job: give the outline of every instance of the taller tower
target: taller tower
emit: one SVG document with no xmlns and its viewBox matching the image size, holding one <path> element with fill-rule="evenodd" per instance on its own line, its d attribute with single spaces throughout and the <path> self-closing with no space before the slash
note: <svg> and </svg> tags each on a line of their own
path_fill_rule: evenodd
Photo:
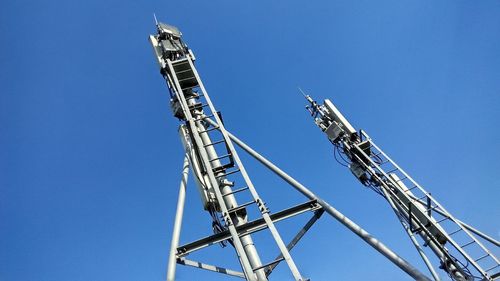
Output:
<svg viewBox="0 0 500 281">
<path fill-rule="evenodd" d="M 259 195 L 238 155 L 221 119 L 221 114 L 215 109 L 194 65 L 195 56 L 182 40 L 180 31 L 175 27 L 162 23 L 157 23 L 158 34 L 149 36 L 162 73 L 167 83 L 170 94 L 172 113 L 180 120 L 179 132 L 186 154 L 187 159 L 198 189 L 203 207 L 211 216 L 215 235 L 221 236 L 217 240 L 205 241 L 205 245 L 197 246 L 208 246 L 208 242 L 228 242 L 235 250 L 243 271 L 242 274 L 230 271 L 224 272 L 239 276 L 243 275 L 248 280 L 266 280 L 274 265 L 283 260 L 285 261 L 296 280 L 304 280 L 275 226 L 265 202 Z M 280 252 L 279 258 L 266 264 L 261 262 L 256 246 L 253 242 L 251 233 L 263 228 L 268 229 Z M 184 258 L 192 249 L 181 248 L 176 251 L 174 260 L 169 261 L 169 278 L 173 280 L 175 271 L 175 261 L 190 265 Z M 247 229 L 249 220 L 247 209 L 253 206 L 259 210 L 260 229 Z M 237 196 L 247 192 L 251 201 L 239 204 Z"/>
</svg>

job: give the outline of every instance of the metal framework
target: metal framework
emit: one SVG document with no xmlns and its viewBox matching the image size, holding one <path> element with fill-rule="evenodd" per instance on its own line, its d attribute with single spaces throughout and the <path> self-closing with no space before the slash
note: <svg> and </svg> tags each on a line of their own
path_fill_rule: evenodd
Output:
<svg viewBox="0 0 500 281">
<path fill-rule="evenodd" d="M 321 106 L 309 96 L 305 95 L 309 103 L 307 108 L 313 117 L 316 124 L 327 136 L 330 141 L 334 146 L 336 160 L 349 167 L 354 176 L 364 185 L 372 189 L 386 199 L 435 280 L 441 280 L 426 254 L 422 246 L 429 248 L 434 255 L 438 258 L 440 263 L 439 268 L 443 269 L 452 280 L 491 280 L 500 279 L 499 264 L 498 258 L 482 242 L 489 242 L 494 246 L 499 247 L 499 242 L 457 219 L 449 212 L 428 192 L 376 145 L 366 132 L 361 130 L 357 132 L 330 100 L 326 99 Z"/>
<path fill-rule="evenodd" d="M 176 263 L 249 280 L 266 281 L 278 264 L 284 260 L 295 280 L 307 280 L 300 273 L 290 254 L 292 249 L 323 213 L 327 213 L 341 223 L 400 268 L 416 280 L 430 280 L 422 273 L 348 218 L 294 179 L 226 130 L 220 113 L 216 111 L 194 65 L 195 58 L 193 53 L 182 40 L 180 31 L 172 26 L 157 22 L 157 34 L 149 37 L 163 76 L 169 89 L 173 114 L 180 122 L 179 131 L 185 152 L 177 209 L 173 231 L 167 273 L 167 280 L 175 280 Z M 240 147 L 308 198 L 309 201 L 276 213 L 271 213 L 255 188 L 239 157 L 234 144 Z M 203 208 L 210 214 L 214 234 L 183 245 L 179 245 L 188 174 L 191 171 L 202 201 Z M 188 254 L 219 243 L 228 243 L 233 248 L 241 266 L 241 271 L 232 270 L 187 259 Z M 306 212 L 313 212 L 312 217 L 299 231 L 289 243 L 285 244 L 275 226 L 275 222 Z M 277 258 L 263 264 L 251 235 L 261 231 L 266 231 L 270 233 L 277 247 Z M 250 220 L 248 207 L 256 206 L 256 218 Z M 251 200 L 242 204 L 238 203 L 243 193 Z M 243 186 L 237 187 L 240 182 Z"/>
</svg>

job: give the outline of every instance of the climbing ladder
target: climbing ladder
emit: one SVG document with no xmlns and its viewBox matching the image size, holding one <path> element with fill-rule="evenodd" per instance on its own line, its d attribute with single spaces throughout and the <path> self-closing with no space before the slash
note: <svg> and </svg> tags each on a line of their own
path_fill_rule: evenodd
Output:
<svg viewBox="0 0 500 281">
<path fill-rule="evenodd" d="M 166 59 L 166 67 L 163 73 L 168 82 L 173 100 L 174 115 L 180 119 L 185 120 L 186 124 L 180 128 L 184 143 L 189 147 L 187 151 L 195 151 L 188 155 L 190 162 L 201 162 L 196 164 L 202 166 L 204 180 L 198 179 L 206 185 L 213 188 L 207 188 L 207 208 L 221 213 L 225 225 L 219 231 L 229 230 L 231 236 L 226 238 L 235 248 L 244 272 L 244 277 L 248 280 L 265 280 L 275 266 L 282 261 L 286 262 L 295 280 L 304 280 L 300 274 L 289 252 L 289 247 L 283 241 L 274 224 L 269 211 L 264 202 L 257 192 L 244 167 L 224 127 L 221 116 L 215 109 L 193 64 L 192 57 L 188 55 L 175 60 Z M 257 207 L 266 229 L 269 230 L 280 251 L 278 258 L 262 265 L 256 252 L 249 252 L 247 248 L 249 245 L 254 247 L 248 232 L 241 232 L 238 227 L 247 222 L 247 208 L 253 205 Z M 242 204 L 237 203 L 235 196 L 246 192 L 250 194 L 251 200 Z M 232 188 L 238 176 L 242 178 L 245 185 L 236 189 Z M 188 254 L 179 247 L 178 258 Z M 226 151 L 223 155 L 217 152 L 222 148 Z M 213 140 L 216 134 L 218 140 Z M 180 263 L 187 263 L 184 259 Z M 242 277 L 240 273 L 234 275 Z M 210 112 L 207 116 L 204 111 Z"/>
<path fill-rule="evenodd" d="M 192 62 L 191 58 L 188 56 L 182 59 L 174 61 L 167 60 L 168 70 L 176 98 L 180 101 L 181 107 L 189 110 L 184 110 L 185 117 L 188 122 L 189 135 L 194 141 L 192 142 L 199 154 L 209 179 L 214 187 L 216 205 L 222 214 L 225 225 L 231 232 L 232 241 L 239 255 L 244 272 L 248 280 L 257 280 L 258 275 L 253 274 L 259 271 L 263 272 L 264 268 L 284 260 L 287 264 L 296 280 L 303 280 L 288 250 L 270 217 L 269 211 L 264 202 L 259 196 L 238 156 L 236 151 L 225 129 L 220 116 L 215 109 Z M 238 215 L 245 217 L 247 213 L 246 208 L 251 205 L 256 205 L 267 227 L 271 233 L 281 253 L 281 258 L 262 265 L 252 266 L 251 257 L 246 256 L 243 247 L 242 236 L 238 233 L 236 227 L 239 223 L 235 222 Z M 233 205 L 228 205 L 225 197 L 248 191 L 253 199 L 239 206 L 234 199 Z M 244 180 L 245 186 L 233 190 L 216 188 L 224 185 L 229 186 L 235 182 L 229 179 L 239 173 Z M 219 157 L 217 153 L 211 153 L 217 157 L 210 158 L 207 149 L 214 149 L 216 145 L 225 146 L 227 153 Z M 215 141 L 211 141 L 211 134 L 218 132 L 221 138 Z M 206 118 L 213 118 L 215 124 L 208 123 Z M 204 109 L 209 109 L 210 115 L 204 115 Z M 223 194 L 223 190 L 228 191 Z"/>
<path fill-rule="evenodd" d="M 432 242 L 439 247 L 444 255 L 442 266 L 453 265 L 466 276 L 480 277 L 488 280 L 498 276 L 498 269 L 500 265 L 497 257 L 485 247 L 483 243 L 442 206 L 438 201 L 403 170 L 376 145 L 366 132 L 361 131 L 362 140 L 353 145 L 354 155 L 358 162 L 363 164 L 371 175 L 391 196 L 392 200 L 403 214 L 407 221 L 407 225 L 413 233 L 421 232 L 427 237 L 423 244 Z"/>
<path fill-rule="evenodd" d="M 372 189 L 386 199 L 395 213 L 435 280 L 441 280 L 424 252 L 422 246 L 430 248 L 440 262 L 440 268 L 447 272 L 453 280 L 494 280 L 500 277 L 498 258 L 487 248 L 479 238 L 489 242 L 498 247 L 500 243 L 457 219 L 450 213 L 428 192 L 414 180 L 405 171 L 383 152 L 362 129 L 358 133 L 330 100 L 325 100 L 324 104 L 320 105 L 309 96 L 305 95 L 310 105 L 306 106 L 317 125 L 326 135 L 335 148 L 335 156 L 339 154 L 351 171 L 360 181 L 364 185 Z"/>
</svg>

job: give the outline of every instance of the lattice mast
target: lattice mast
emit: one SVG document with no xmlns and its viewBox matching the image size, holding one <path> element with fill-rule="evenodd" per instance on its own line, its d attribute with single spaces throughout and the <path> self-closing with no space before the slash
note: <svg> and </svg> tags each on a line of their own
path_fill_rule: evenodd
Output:
<svg viewBox="0 0 500 281">
<path fill-rule="evenodd" d="M 295 280 L 304 280 L 300 274 L 288 250 L 276 228 L 268 210 L 264 202 L 257 192 L 245 169 L 223 124 L 220 113 L 216 111 L 194 65 L 195 58 L 193 53 L 181 39 L 181 34 L 177 28 L 163 23 L 157 23 L 157 34 L 149 36 L 163 76 L 168 84 L 171 100 L 171 106 L 174 116 L 178 118 L 181 123 L 179 130 L 180 135 L 204 208 L 211 216 L 213 228 L 216 235 L 223 233 L 229 234 L 218 241 L 211 236 L 210 241 L 204 241 L 196 247 L 205 247 L 214 242 L 228 242 L 235 250 L 244 273 L 229 271 L 223 273 L 244 278 L 248 280 L 266 280 L 271 271 L 278 262 L 285 261 L 289 268 Z M 266 264 L 262 264 L 256 247 L 253 242 L 251 233 L 243 228 L 248 222 L 247 206 L 257 205 L 261 220 L 261 230 L 263 226 L 270 232 L 280 251 L 279 258 Z M 197 249 L 192 244 L 191 247 L 179 247 L 175 252 L 175 259 L 177 263 L 192 265 L 184 256 Z M 250 193 L 251 201 L 241 204 L 236 200 L 236 195 L 245 192 Z M 175 270 L 175 264 L 169 266 L 168 279 L 173 281 Z M 239 187 L 235 186 L 238 181 L 245 184 Z"/>
<path fill-rule="evenodd" d="M 485 246 L 484 242 L 489 242 L 495 247 L 499 247 L 499 242 L 457 219 L 449 212 L 428 192 L 376 145 L 374 141 L 361 129 L 358 133 L 330 100 L 326 99 L 323 104 L 319 104 L 309 96 L 304 94 L 309 103 L 306 107 L 314 119 L 316 125 L 323 131 L 334 146 L 334 153 L 337 160 L 342 164 L 348 167 L 354 176 L 365 186 L 370 188 L 387 200 L 424 262 L 435 279 L 439 281 L 439 277 L 425 253 L 422 246 L 428 247 L 439 260 L 439 268 L 443 269 L 453 280 L 492 280 L 499 279 L 499 262 L 496 256 Z"/>
</svg>

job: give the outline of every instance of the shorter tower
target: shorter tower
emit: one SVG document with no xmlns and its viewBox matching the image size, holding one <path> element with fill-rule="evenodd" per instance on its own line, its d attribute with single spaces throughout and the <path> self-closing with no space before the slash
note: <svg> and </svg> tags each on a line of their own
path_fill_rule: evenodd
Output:
<svg viewBox="0 0 500 281">
<path fill-rule="evenodd" d="M 500 265 L 497 257 L 482 242 L 492 243 L 496 247 L 500 246 L 499 242 L 457 219 L 449 212 L 428 192 L 376 145 L 374 141 L 361 129 L 358 133 L 354 128 L 330 100 L 326 99 L 323 104 L 319 104 L 309 96 L 305 94 L 308 104 L 307 108 L 313 118 L 315 123 L 325 134 L 334 147 L 334 155 L 337 161 L 348 167 L 353 175 L 365 186 L 371 189 L 380 195 L 387 201 L 435 279 L 439 280 L 437 273 L 423 250 L 422 246 L 427 247 L 440 261 L 439 268 L 443 269 L 453 280 L 494 280 L 500 277 Z"/>
</svg>

